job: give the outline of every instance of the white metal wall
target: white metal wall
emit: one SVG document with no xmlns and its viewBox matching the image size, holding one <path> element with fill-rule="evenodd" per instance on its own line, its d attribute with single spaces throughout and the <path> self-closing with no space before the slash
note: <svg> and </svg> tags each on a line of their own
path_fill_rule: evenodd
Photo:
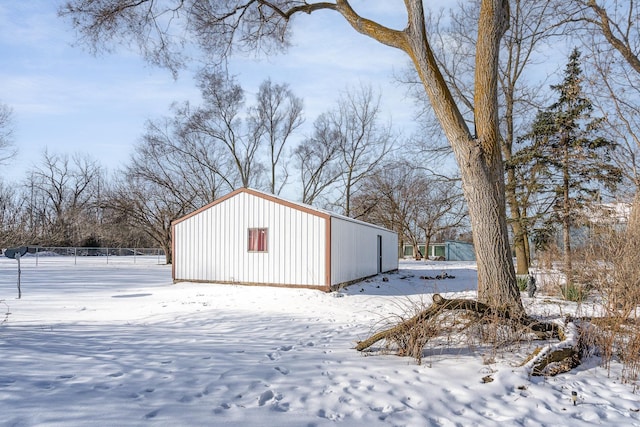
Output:
<svg viewBox="0 0 640 427">
<path fill-rule="evenodd" d="M 326 218 L 244 192 L 241 192 L 201 212 L 174 225 L 174 280 L 196 280 L 218 282 L 256 283 L 287 285 L 325 286 Z M 248 228 L 268 228 L 267 253 L 251 253 L 247 251 Z"/>
<path fill-rule="evenodd" d="M 335 285 L 378 274 L 378 236 L 382 236 L 382 272 L 398 269 L 398 256 L 397 252 L 398 242 L 397 234 L 388 230 L 342 218 L 331 217 L 331 284 Z"/>
</svg>

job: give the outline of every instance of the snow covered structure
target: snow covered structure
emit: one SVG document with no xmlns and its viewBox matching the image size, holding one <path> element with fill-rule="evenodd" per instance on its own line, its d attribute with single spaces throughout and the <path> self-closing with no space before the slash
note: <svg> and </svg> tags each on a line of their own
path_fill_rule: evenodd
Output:
<svg viewBox="0 0 640 427">
<path fill-rule="evenodd" d="M 251 189 L 241 188 L 172 223 L 173 261 L 172 272 L 174 282 L 187 281 L 316 288 L 328 291 L 354 281 L 398 268 L 398 238 L 396 233 L 384 228 Z"/>
</svg>

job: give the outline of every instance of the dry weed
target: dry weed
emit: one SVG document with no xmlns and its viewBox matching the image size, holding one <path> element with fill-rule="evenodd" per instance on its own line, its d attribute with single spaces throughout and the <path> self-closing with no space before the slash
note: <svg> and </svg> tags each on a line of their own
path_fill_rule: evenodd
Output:
<svg viewBox="0 0 640 427">
<path fill-rule="evenodd" d="M 592 236 L 591 243 L 582 253 L 579 262 L 580 282 L 588 284 L 593 290 L 597 297 L 601 307 L 601 318 L 592 320 L 593 327 L 585 330 L 583 340 L 585 348 L 596 347 L 603 366 L 610 370 L 611 362 L 616 358 L 622 363 L 622 382 L 635 382 L 640 372 L 640 325 L 638 317 L 638 306 L 640 302 L 640 242 L 640 230 L 631 228 L 621 231 L 612 227 L 596 230 Z"/>
</svg>

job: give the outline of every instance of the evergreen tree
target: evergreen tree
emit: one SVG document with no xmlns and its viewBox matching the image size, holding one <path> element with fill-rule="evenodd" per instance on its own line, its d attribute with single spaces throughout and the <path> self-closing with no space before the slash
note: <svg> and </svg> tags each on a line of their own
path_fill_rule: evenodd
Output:
<svg viewBox="0 0 640 427">
<path fill-rule="evenodd" d="M 551 87 L 558 95 L 558 100 L 545 110 L 539 111 L 530 131 L 524 138 L 531 141 L 531 145 L 521 151 L 517 157 L 521 170 L 536 171 L 525 184 L 529 188 L 538 188 L 539 200 L 545 200 L 547 215 L 545 219 L 545 225 L 538 234 L 546 241 L 558 224 L 562 226 L 564 256 L 564 268 L 568 287 L 573 284 L 571 244 L 570 235 L 587 203 L 596 201 L 603 187 L 614 188 L 621 178 L 621 170 L 613 165 L 610 153 L 616 148 L 616 144 L 600 135 L 602 118 L 592 118 L 592 103 L 585 95 L 582 87 L 583 75 L 580 63 L 580 52 L 575 48 L 569 58 L 562 83 Z"/>
</svg>

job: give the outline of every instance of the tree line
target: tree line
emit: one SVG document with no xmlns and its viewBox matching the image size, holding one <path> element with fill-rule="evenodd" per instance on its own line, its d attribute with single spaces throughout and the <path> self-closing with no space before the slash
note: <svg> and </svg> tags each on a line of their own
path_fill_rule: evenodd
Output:
<svg viewBox="0 0 640 427">
<path fill-rule="evenodd" d="M 366 85 L 347 89 L 339 95 L 334 106 L 317 117 L 306 134 L 301 131 L 303 120 L 303 100 L 295 95 L 287 84 L 264 79 L 254 99 L 248 99 L 241 85 L 223 71 L 208 71 L 198 74 L 197 82 L 202 94 L 202 104 L 174 102 L 166 116 L 148 120 L 128 162 L 120 169 L 110 173 L 88 155 L 44 152 L 39 162 L 27 171 L 23 181 L 16 183 L 3 182 L 0 188 L 0 214 L 2 247 L 24 244 L 48 246 L 162 247 L 171 262 L 171 221 L 197 209 L 240 187 L 252 187 L 277 195 L 288 188 L 294 198 L 302 202 L 380 224 L 407 235 L 412 243 L 423 242 L 422 231 L 427 229 L 430 237 L 464 228 L 465 209 L 456 178 L 432 179 L 414 171 L 415 165 L 403 157 L 398 134 L 381 114 L 381 95 Z M 393 194 L 379 185 L 383 181 L 408 195 L 412 187 L 429 191 L 402 203 L 413 205 L 412 210 L 381 216 L 380 202 L 390 203 L 403 194 Z M 448 220 L 447 211 L 429 220 L 440 227 L 422 225 L 436 204 L 437 193 L 446 194 L 455 206 L 456 220 Z"/>
<path fill-rule="evenodd" d="M 200 2 L 179 0 L 141 1 L 123 8 L 118 0 L 99 2 L 71 0 L 60 10 L 92 48 L 100 50 L 122 41 L 125 33 L 135 39 L 144 58 L 175 73 L 192 62 L 181 53 L 183 44 L 191 45 L 206 65 L 197 80 L 204 101 L 198 106 L 175 104 L 169 117 L 150 120 L 129 164 L 109 188 L 109 193 L 118 195 L 107 204 L 101 198 L 98 219 L 106 214 L 132 221 L 132 211 L 139 213 L 133 229 L 142 230 L 141 224 L 155 224 L 155 239 L 167 238 L 170 220 L 239 186 L 254 186 L 278 194 L 291 179 L 301 184 L 300 201 L 339 210 L 399 230 L 406 241 L 428 240 L 435 227 L 424 218 L 435 203 L 446 211 L 443 222 L 458 226 L 468 216 L 478 259 L 479 299 L 487 304 L 521 311 L 514 273 L 527 273 L 531 259 L 531 241 L 544 249 L 557 229 L 566 237 L 585 221 L 585 206 L 615 197 L 637 201 L 638 108 L 638 11 L 634 0 L 624 2 L 585 0 L 477 0 L 443 10 L 430 10 L 419 0 L 405 1 L 406 27 L 396 30 L 366 17 L 367 6 L 354 7 L 348 0 L 331 2 L 265 1 Z M 313 14 L 321 10 L 333 13 L 363 35 L 407 54 L 409 65 L 399 78 L 414 95 L 423 127 L 420 134 L 398 144 L 397 137 L 379 118 L 379 101 L 369 88 L 359 88 L 343 95 L 332 109 L 314 120 L 312 132 L 292 147 L 291 137 L 301 124 L 301 102 L 285 85 L 265 80 L 254 103 L 247 107 L 242 88 L 218 68 L 238 49 L 268 54 L 286 47 L 293 36 L 292 24 L 300 13 Z M 540 79 L 540 65 L 557 51 L 555 46 L 568 46 L 565 70 Z M 443 164 L 440 156 L 455 158 L 459 176 L 446 176 L 434 165 Z M 177 27 L 159 22 L 169 13 Z M 283 162 L 287 144 L 294 152 Z M 564 242 L 565 254 L 570 252 L 570 242 Z M 465 209 L 457 204 L 462 193 Z M 447 211 L 449 201 L 456 206 Z"/>
</svg>

